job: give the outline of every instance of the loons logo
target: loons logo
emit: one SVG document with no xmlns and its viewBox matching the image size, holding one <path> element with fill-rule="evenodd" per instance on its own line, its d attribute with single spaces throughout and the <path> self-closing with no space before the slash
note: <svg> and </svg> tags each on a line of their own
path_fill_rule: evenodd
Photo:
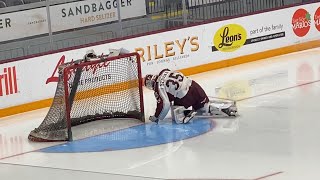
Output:
<svg viewBox="0 0 320 180">
<path fill-rule="evenodd" d="M 300 8 L 302 9 L 298 9 L 294 14 L 292 18 L 292 27 L 294 32 L 297 36 L 302 37 L 306 35 L 309 32 L 311 24 L 311 16 L 309 12 L 304 9 Z"/>
<path fill-rule="evenodd" d="M 315 25 L 317 30 L 320 32 L 320 6 L 316 11 L 314 17 Z"/>
<path fill-rule="evenodd" d="M 262 36 L 260 36 L 249 38 L 247 36 L 247 30 L 240 25 L 236 24 L 229 24 L 222 27 L 216 32 L 214 36 L 213 41 L 214 46 L 210 47 L 212 48 L 212 52 L 216 51 L 227 52 L 232 52 L 237 50 L 243 46 L 261 42 L 266 41 L 272 40 L 285 37 L 285 31 L 276 32 L 272 34 L 262 33 Z M 282 30 L 283 25 L 281 24 L 275 26 L 271 25 L 273 30 L 277 29 Z"/>
<path fill-rule="evenodd" d="M 0 75 L 0 97 L 5 95 L 9 95 L 18 93 L 17 78 L 16 74 L 16 70 L 15 66 L 11 67 L 5 68 L 4 67 L 2 75 L 1 73 Z"/>
<path fill-rule="evenodd" d="M 246 31 L 241 25 L 235 24 L 230 24 L 220 28 L 216 33 L 213 40 L 214 47 L 212 48 L 215 48 L 220 51 L 225 52 L 231 52 L 235 51 L 240 48 L 245 44 L 247 39 L 247 35 Z"/>
</svg>

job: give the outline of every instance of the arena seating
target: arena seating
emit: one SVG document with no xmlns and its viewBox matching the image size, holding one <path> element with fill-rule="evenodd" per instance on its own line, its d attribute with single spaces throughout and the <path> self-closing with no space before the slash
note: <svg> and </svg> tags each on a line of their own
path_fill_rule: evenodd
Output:
<svg viewBox="0 0 320 180">
<path fill-rule="evenodd" d="M 0 1 L 0 8 L 4 8 L 7 7 L 6 3 L 2 1 Z"/>
<path fill-rule="evenodd" d="M 24 3 L 24 1 L 22 0 L 6 0 L 6 2 L 5 2 L 7 6 L 7 7 L 19 5 L 23 5 Z"/>
</svg>

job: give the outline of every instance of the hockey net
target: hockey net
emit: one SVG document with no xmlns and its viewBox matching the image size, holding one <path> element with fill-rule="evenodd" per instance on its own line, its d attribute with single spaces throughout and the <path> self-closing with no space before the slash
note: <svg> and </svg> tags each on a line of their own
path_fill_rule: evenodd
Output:
<svg viewBox="0 0 320 180">
<path fill-rule="evenodd" d="M 39 127 L 30 132 L 29 136 L 29 140 L 43 142 L 72 140 L 72 134 L 71 127 L 93 121 L 102 119 L 117 118 L 134 118 L 144 121 L 144 114 L 142 88 L 142 81 L 139 54 L 135 53 L 128 54 L 112 57 L 100 57 L 100 59 L 94 60 L 87 62 L 76 61 L 59 66 L 59 79 L 53 101 L 48 113 Z"/>
</svg>

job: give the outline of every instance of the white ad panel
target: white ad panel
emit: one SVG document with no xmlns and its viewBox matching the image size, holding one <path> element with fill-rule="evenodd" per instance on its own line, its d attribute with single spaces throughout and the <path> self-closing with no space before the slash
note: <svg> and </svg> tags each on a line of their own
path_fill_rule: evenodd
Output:
<svg viewBox="0 0 320 180">
<path fill-rule="evenodd" d="M 132 52 L 137 52 L 140 56 L 142 63 L 142 75 L 159 72 L 163 69 L 168 68 L 175 70 L 193 66 L 198 59 L 204 57 L 205 55 L 203 51 L 205 47 L 201 47 L 201 43 L 203 40 L 203 29 L 199 28 L 187 28 L 183 29 L 177 30 L 173 32 L 166 32 L 158 34 L 146 36 L 108 44 L 97 46 L 97 49 L 100 51 L 106 50 L 110 48 L 125 48 Z"/>
<path fill-rule="evenodd" d="M 52 31 L 55 32 L 69 29 L 82 27 L 99 24 L 110 22 L 118 20 L 117 5 L 117 0 L 91 0 L 89 1 L 80 1 L 72 3 L 68 3 L 59 5 L 50 6 L 50 11 L 52 23 Z M 120 14 L 122 19 L 125 19 L 140 16 L 146 15 L 146 11 L 145 0 L 119 0 L 120 4 Z"/>
<path fill-rule="evenodd" d="M 34 58 L 28 60 L 15 62 L 7 64 L 0 64 L 0 86 L 1 84 L 0 93 L 0 108 L 8 107 L 26 103 L 44 99 L 48 98 L 52 98 L 56 87 L 56 83 L 46 84 L 46 80 L 50 75 L 50 71 L 52 71 L 52 67 L 54 68 L 56 62 L 52 59 L 57 56 L 57 55 L 52 55 L 50 59 L 45 59 L 47 56 Z M 12 69 L 10 74 L 9 69 Z"/>
<path fill-rule="evenodd" d="M 303 42 L 320 39 L 319 16 L 320 18 L 320 3 L 312 4 L 296 7 L 255 15 L 197 26 L 166 32 L 120 41 L 74 50 L 29 59 L 23 61 L 5 64 L 0 65 L 0 100 L 0 108 L 4 108 L 8 107 L 53 97 L 58 78 L 57 66 L 62 63 L 82 58 L 87 49 L 94 49 L 97 54 L 104 54 L 108 53 L 110 49 L 124 48 L 132 52 L 136 51 L 141 55 L 143 75 L 158 72 L 165 68 L 169 68 L 174 70 L 188 68 L 229 59 L 250 54 L 292 45 L 298 45 L 299 42 Z"/>
<path fill-rule="evenodd" d="M 297 44 L 300 43 L 320 39 L 320 32 L 316 27 L 316 21 L 311 17 L 316 16 L 316 11 L 320 4 L 316 3 L 317 4 L 312 4 L 298 7 L 294 7 L 286 9 L 270 12 L 223 21 L 206 25 L 206 38 L 205 46 L 212 48 L 207 50 L 213 55 L 218 58 L 217 61 L 234 58 L 245 55 L 247 55 Z"/>
<path fill-rule="evenodd" d="M 37 9 L 36 9 L 21 11 L 13 13 L 4 14 L 0 14 L 0 42 L 16 39 L 27 37 L 31 36 L 44 34 L 49 32 L 48 29 L 47 17 L 46 8 L 39 8 Z"/>
<path fill-rule="evenodd" d="M 82 1 L 50 6 L 51 21 L 52 31 L 54 32 L 89 26 L 110 22 L 118 20 L 117 5 L 117 0 L 91 0 L 89 1 Z M 48 26 L 46 7 L 5 14 L 0 14 L 0 42 L 23 38 L 42 34 L 49 33 Z M 120 14 L 122 19 L 124 19 L 146 15 L 146 9 L 145 0 L 119 0 L 120 4 Z"/>
</svg>

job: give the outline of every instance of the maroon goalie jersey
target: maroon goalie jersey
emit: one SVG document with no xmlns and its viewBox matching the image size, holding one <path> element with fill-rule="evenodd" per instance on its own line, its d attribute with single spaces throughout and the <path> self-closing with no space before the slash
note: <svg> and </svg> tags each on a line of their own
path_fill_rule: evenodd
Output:
<svg viewBox="0 0 320 180">
<path fill-rule="evenodd" d="M 199 84 L 177 71 L 172 71 L 165 69 L 160 72 L 158 77 L 156 81 L 155 90 L 154 94 L 157 100 L 157 106 L 155 116 L 160 120 L 164 119 L 170 109 L 170 102 L 174 101 L 174 105 L 180 106 L 184 106 L 186 108 L 193 107 L 193 109 L 197 110 L 203 107 L 205 103 L 210 102 L 206 94 Z"/>
</svg>

